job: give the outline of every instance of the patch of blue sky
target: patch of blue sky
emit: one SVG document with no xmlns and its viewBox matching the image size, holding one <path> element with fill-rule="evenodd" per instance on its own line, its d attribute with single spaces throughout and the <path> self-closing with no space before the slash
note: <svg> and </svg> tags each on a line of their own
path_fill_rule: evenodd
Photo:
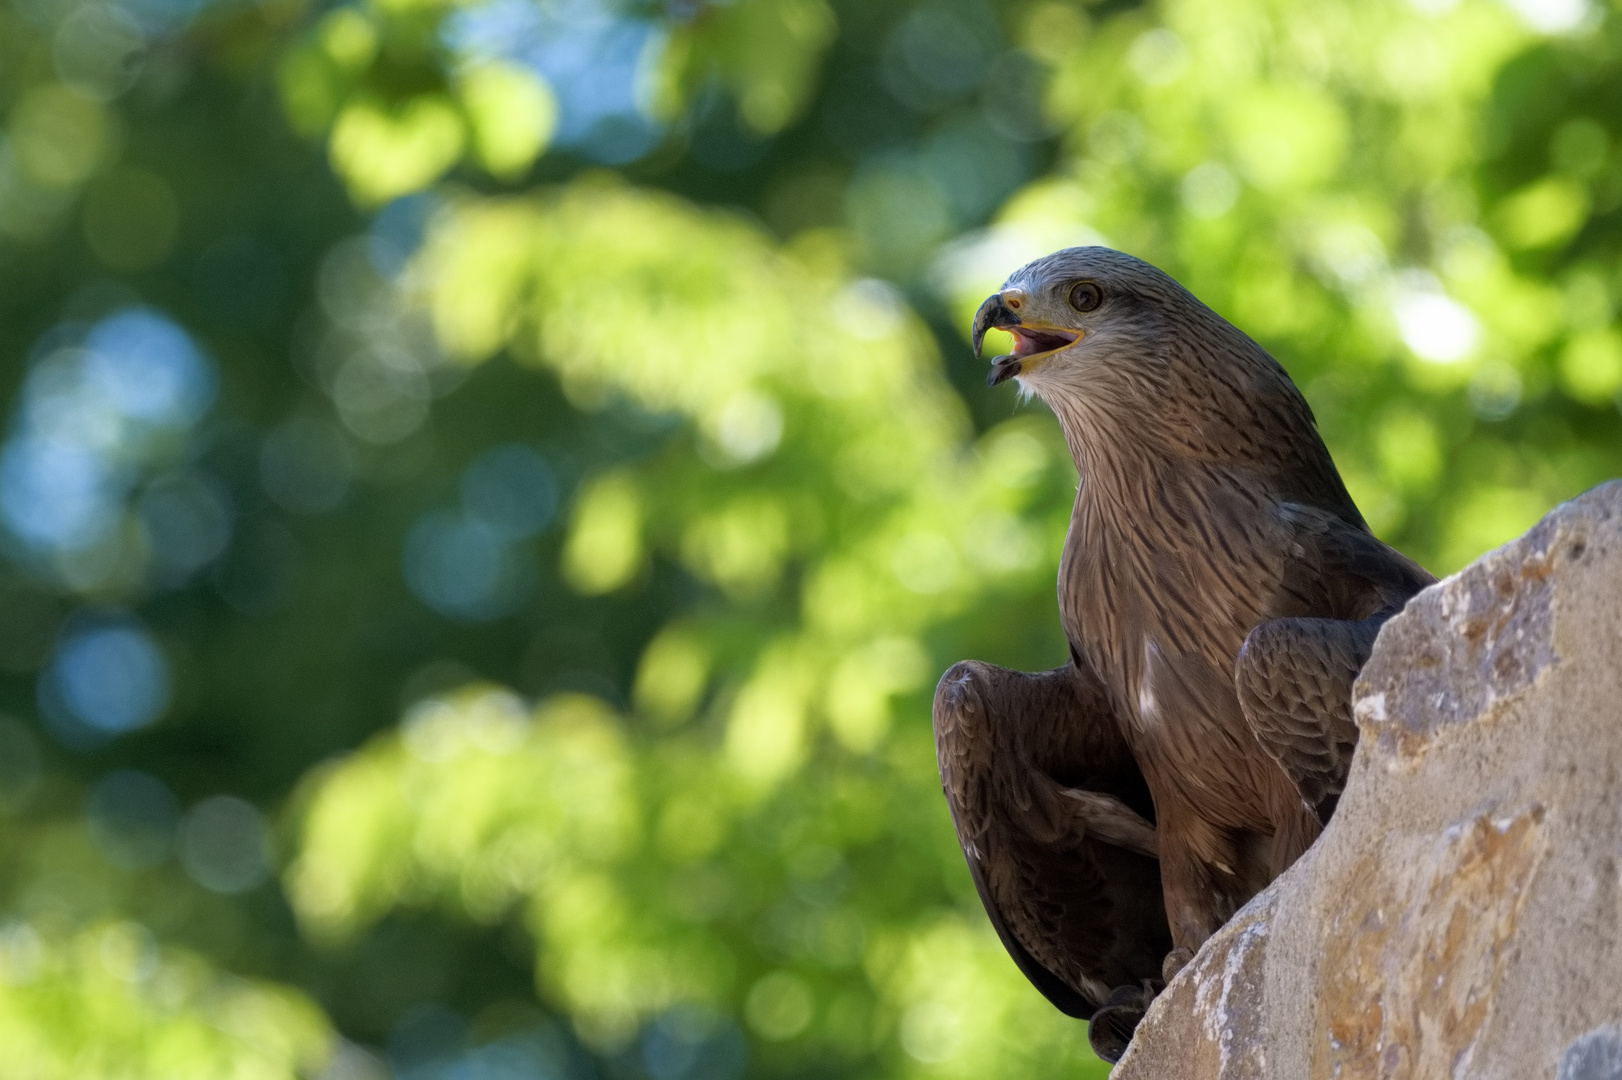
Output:
<svg viewBox="0 0 1622 1080">
<path fill-rule="evenodd" d="M 0 523 L 28 552 L 47 557 L 82 551 L 102 542 L 124 519 L 127 499 L 152 459 L 190 429 L 210 408 L 217 388 L 214 370 L 183 329 L 157 311 L 129 306 L 84 329 L 47 335 L 49 346 L 38 350 L 20 393 L 9 436 L 0 448 Z"/>
<path fill-rule="evenodd" d="M 439 204 L 435 196 L 427 192 L 419 192 L 396 199 L 380 210 L 373 218 L 367 239 L 367 253 L 378 272 L 391 279 L 399 276 L 425 240 L 431 219 Z"/>
<path fill-rule="evenodd" d="M 79 616 L 77 628 L 69 628 L 37 682 L 38 702 L 47 727 L 65 746 L 89 750 L 121 734 L 146 726 L 162 715 L 169 705 L 171 687 L 167 661 L 149 632 L 132 617 L 114 611 Z"/>
<path fill-rule="evenodd" d="M 0 516 L 13 534 L 32 549 L 79 550 L 96 542 L 116 524 L 118 499 L 122 490 L 98 453 L 82 445 L 65 444 L 33 435 L 11 439 L 0 452 Z"/>
<path fill-rule="evenodd" d="M 105 395 L 122 414 L 134 420 L 165 426 L 186 426 L 198 420 L 212 403 L 216 389 L 214 374 L 184 330 L 164 316 L 148 308 L 134 307 L 119 311 L 95 324 L 86 336 L 87 373 L 96 390 Z"/>
<path fill-rule="evenodd" d="M 627 13 L 609 0 L 494 0 L 455 14 L 446 24 L 445 35 L 448 46 L 467 59 L 502 59 L 528 66 L 545 77 L 556 93 L 561 113 L 554 143 L 606 164 L 623 164 L 644 156 L 659 142 L 663 128 L 647 114 L 645 87 L 651 67 L 663 49 L 666 33 L 657 22 Z"/>
</svg>

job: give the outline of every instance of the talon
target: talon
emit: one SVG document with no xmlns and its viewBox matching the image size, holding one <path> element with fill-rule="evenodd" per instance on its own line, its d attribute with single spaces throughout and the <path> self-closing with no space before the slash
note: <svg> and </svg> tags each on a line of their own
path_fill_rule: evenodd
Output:
<svg viewBox="0 0 1622 1080">
<path fill-rule="evenodd" d="M 1194 951 L 1187 947 L 1178 947 L 1170 951 L 1163 960 L 1162 971 L 1163 979 L 1168 983 L 1193 959 Z"/>
<path fill-rule="evenodd" d="M 1129 1046 L 1137 1025 L 1142 1019 L 1155 994 L 1152 984 L 1146 982 L 1142 987 L 1129 985 L 1116 988 L 1094 1014 L 1089 1024 L 1088 1033 L 1089 1044 L 1100 1058 L 1112 1064 L 1119 1061 Z"/>
</svg>

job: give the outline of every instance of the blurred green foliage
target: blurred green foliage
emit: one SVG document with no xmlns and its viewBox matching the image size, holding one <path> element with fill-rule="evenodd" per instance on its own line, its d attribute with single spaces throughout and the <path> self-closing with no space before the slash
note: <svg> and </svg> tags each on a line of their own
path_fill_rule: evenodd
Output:
<svg viewBox="0 0 1622 1080">
<path fill-rule="evenodd" d="M 1064 660 L 1051 589 L 1076 477 L 1051 416 L 984 385 L 963 333 L 975 304 L 1020 262 L 1069 243 L 1107 242 L 1157 262 L 1276 353 L 1304 388 L 1353 493 L 1380 534 L 1441 573 L 1520 532 L 1553 504 L 1621 471 L 1622 17 L 1596 0 L 1097 0 L 481 0 L 0 0 L 0 355 L 10 403 L 0 472 L 0 1038 L 8 1077 L 647 1078 L 1105 1075 L 1077 1025 L 1052 1010 L 1008 962 L 979 909 L 939 795 L 927 711 L 934 676 L 965 655 L 1034 670 Z"/>
</svg>

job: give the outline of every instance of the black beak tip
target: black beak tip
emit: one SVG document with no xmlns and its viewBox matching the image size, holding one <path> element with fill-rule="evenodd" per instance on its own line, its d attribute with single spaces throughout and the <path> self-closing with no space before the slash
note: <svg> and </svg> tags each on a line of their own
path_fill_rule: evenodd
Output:
<svg viewBox="0 0 1622 1080">
<path fill-rule="evenodd" d="M 986 299 L 979 308 L 974 319 L 972 330 L 972 343 L 975 355 L 979 357 L 982 353 L 985 334 L 991 327 L 1007 325 L 1017 325 L 1018 319 L 1003 305 L 1001 293 L 996 293 Z"/>
</svg>

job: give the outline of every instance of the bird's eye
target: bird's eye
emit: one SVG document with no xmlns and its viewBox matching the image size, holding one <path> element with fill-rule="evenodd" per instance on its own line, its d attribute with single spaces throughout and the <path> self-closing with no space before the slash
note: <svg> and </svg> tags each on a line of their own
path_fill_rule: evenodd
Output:
<svg viewBox="0 0 1622 1080">
<path fill-rule="evenodd" d="M 1090 312 L 1097 309 L 1103 301 L 1102 289 L 1095 282 L 1085 281 L 1076 284 L 1071 290 L 1069 296 L 1069 302 L 1078 312 Z"/>
</svg>

